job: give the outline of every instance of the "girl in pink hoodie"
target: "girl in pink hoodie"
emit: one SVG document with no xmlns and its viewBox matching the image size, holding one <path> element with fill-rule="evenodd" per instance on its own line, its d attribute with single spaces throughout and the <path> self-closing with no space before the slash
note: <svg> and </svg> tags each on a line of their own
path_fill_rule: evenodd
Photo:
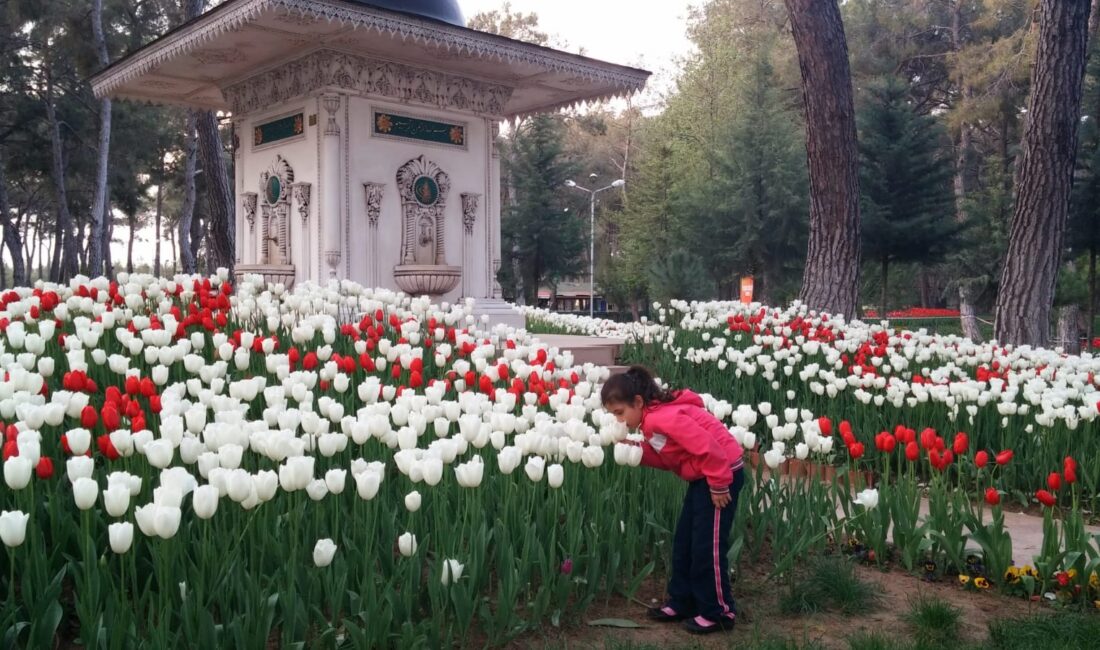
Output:
<svg viewBox="0 0 1100 650">
<path fill-rule="evenodd" d="M 649 619 L 665 622 L 680 621 L 689 632 L 703 634 L 734 629 L 735 616 L 728 575 L 728 537 L 737 505 L 737 496 L 743 485 L 742 449 L 723 424 L 706 410 L 700 397 L 688 389 L 672 392 L 661 389 L 647 369 L 634 365 L 626 373 L 611 377 L 602 387 L 601 398 L 605 409 L 632 430 L 640 430 L 644 437 L 642 464 L 675 473 L 689 483 L 674 538 L 671 576 L 668 586 L 669 599 L 664 605 L 648 610 Z"/>
</svg>

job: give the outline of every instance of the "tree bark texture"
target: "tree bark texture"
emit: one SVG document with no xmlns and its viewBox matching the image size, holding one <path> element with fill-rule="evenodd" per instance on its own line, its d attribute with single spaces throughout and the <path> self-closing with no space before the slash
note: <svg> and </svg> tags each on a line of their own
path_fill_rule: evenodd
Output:
<svg viewBox="0 0 1100 650">
<path fill-rule="evenodd" d="M 156 200 L 155 223 L 155 254 L 153 274 L 157 277 L 161 277 L 161 236 L 162 232 L 161 228 L 163 205 L 163 196 L 164 174 L 163 163 L 162 161 L 160 178 L 158 182 Z"/>
<path fill-rule="evenodd" d="M 810 185 L 810 229 L 807 255 L 800 297 L 810 308 L 853 317 L 857 308 L 861 251 L 857 139 L 851 76 L 845 35 L 837 0 L 786 0 L 800 65 L 807 130 L 807 151 Z"/>
<path fill-rule="evenodd" d="M 76 273 L 75 264 L 77 253 L 75 249 L 75 240 L 72 230 L 72 219 L 68 204 L 63 143 L 52 91 L 52 81 L 47 80 L 48 87 L 45 105 L 50 132 L 52 151 L 52 167 L 57 213 L 57 218 L 50 273 L 51 280 L 57 282 L 65 282 Z"/>
<path fill-rule="evenodd" d="M 233 212 L 233 194 L 226 163 L 223 154 L 222 142 L 216 117 L 212 111 L 203 111 L 198 114 L 197 127 L 199 138 L 199 148 L 204 171 L 207 211 L 208 257 L 215 267 L 207 270 L 212 272 L 215 268 L 224 267 L 232 273 L 235 261 L 235 216 Z"/>
<path fill-rule="evenodd" d="M 113 237 L 114 222 L 109 200 L 104 206 L 103 220 L 104 226 L 102 240 L 105 274 L 107 278 L 113 280 L 115 276 L 111 244 Z"/>
<path fill-rule="evenodd" d="M 1053 299 L 1064 239 L 1077 146 L 1079 115 L 1085 66 L 1090 0 L 1040 0 L 1040 29 L 1026 126 L 1008 248 L 1000 281 L 995 323 L 996 335 L 1000 343 L 1041 346 L 1049 342 Z"/>
<path fill-rule="evenodd" d="M 1065 353 L 1070 354 L 1079 354 L 1081 350 L 1079 320 L 1081 315 L 1079 306 L 1074 304 L 1061 307 L 1059 311 L 1058 326 L 1058 336 Z"/>
<path fill-rule="evenodd" d="M 6 164 L 5 150 L 0 144 L 0 226 L 3 230 L 3 244 L 8 250 L 12 261 L 13 281 L 13 286 L 25 286 L 29 285 L 23 256 L 23 248 L 18 229 L 11 221 L 9 198 L 7 191 Z"/>
<path fill-rule="evenodd" d="M 1097 289 L 1097 248 L 1094 244 L 1089 251 L 1088 290 L 1088 302 L 1086 312 L 1086 334 L 1089 346 L 1091 346 L 1095 335 L 1095 328 Z"/>
<path fill-rule="evenodd" d="M 133 213 L 127 214 L 127 219 L 129 234 L 127 252 L 127 271 L 130 275 L 134 273 L 133 254 L 133 250 L 135 241 L 136 227 L 136 219 Z"/>
<path fill-rule="evenodd" d="M 196 261 L 191 249 L 191 229 L 195 211 L 196 193 L 195 177 L 197 169 L 197 141 L 196 130 L 197 114 L 193 111 L 188 111 L 185 129 L 184 199 L 178 224 L 179 259 L 182 272 L 186 274 L 194 274 L 196 270 Z"/>
<path fill-rule="evenodd" d="M 112 101 L 108 98 L 102 98 L 100 102 L 100 125 L 94 197 L 91 208 L 91 231 L 89 239 L 87 269 L 90 276 L 95 277 L 104 273 L 103 260 L 103 223 L 104 207 L 108 201 L 108 175 L 109 153 L 112 123 Z M 110 63 L 102 23 L 103 0 L 92 0 L 92 24 L 94 43 L 98 61 L 101 67 L 106 67 Z"/>
</svg>

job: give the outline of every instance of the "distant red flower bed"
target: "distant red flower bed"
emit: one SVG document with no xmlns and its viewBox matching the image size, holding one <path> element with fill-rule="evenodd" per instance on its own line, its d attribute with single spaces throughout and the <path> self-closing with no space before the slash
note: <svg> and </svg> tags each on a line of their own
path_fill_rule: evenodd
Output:
<svg viewBox="0 0 1100 650">
<path fill-rule="evenodd" d="M 888 312 L 888 318 L 910 319 L 931 318 L 956 318 L 960 316 L 960 312 L 954 309 L 932 308 L 913 307 L 903 310 L 897 310 Z M 879 318 L 877 310 L 867 310 L 864 317 L 871 318 Z"/>
</svg>

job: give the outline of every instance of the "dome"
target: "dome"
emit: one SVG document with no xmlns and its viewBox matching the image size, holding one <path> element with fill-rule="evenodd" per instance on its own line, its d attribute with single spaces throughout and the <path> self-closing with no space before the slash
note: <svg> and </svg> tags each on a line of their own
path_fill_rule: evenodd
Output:
<svg viewBox="0 0 1100 650">
<path fill-rule="evenodd" d="M 368 5 L 401 12 L 423 16 L 461 27 L 465 27 L 466 23 L 457 0 L 354 0 L 360 4 Z"/>
</svg>

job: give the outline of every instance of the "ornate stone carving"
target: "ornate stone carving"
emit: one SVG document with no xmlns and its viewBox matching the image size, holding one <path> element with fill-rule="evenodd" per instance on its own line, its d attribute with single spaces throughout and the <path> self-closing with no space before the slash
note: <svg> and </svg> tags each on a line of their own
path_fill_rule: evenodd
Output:
<svg viewBox="0 0 1100 650">
<path fill-rule="evenodd" d="M 377 228 L 380 219 L 381 206 L 385 185 L 380 183 L 372 183 L 368 182 L 363 184 L 365 195 L 366 206 L 369 224 L 373 228 Z"/>
<path fill-rule="evenodd" d="M 275 265 L 288 264 L 291 258 L 291 251 L 289 243 L 289 222 L 290 200 L 294 178 L 293 170 L 285 159 L 279 155 L 270 169 L 261 174 L 260 182 L 263 199 L 262 207 L 263 215 L 262 248 L 263 258 L 260 263 Z"/>
<path fill-rule="evenodd" d="M 489 115 L 503 115 L 513 92 L 511 87 L 478 81 L 458 76 L 331 50 L 320 50 L 295 61 L 260 74 L 228 87 L 223 92 L 234 114 L 242 114 L 282 103 L 322 88 L 336 88 L 366 94 L 372 94 L 445 109 L 466 110 Z"/>
<path fill-rule="evenodd" d="M 246 59 L 244 53 L 238 48 L 229 47 L 227 48 L 208 48 L 195 51 L 191 54 L 192 58 L 205 65 L 213 65 L 235 63 Z"/>
<path fill-rule="evenodd" d="M 449 176 L 434 163 L 421 156 L 410 161 L 399 169 L 396 178 L 402 202 L 403 218 L 402 264 L 445 265 L 444 224 L 444 215 L 450 184 Z"/>
<path fill-rule="evenodd" d="M 334 279 L 337 277 L 336 273 L 340 263 L 341 257 L 341 251 L 327 251 L 325 255 L 327 264 L 329 268 L 329 278 Z"/>
<path fill-rule="evenodd" d="M 341 101 L 340 95 L 323 95 L 322 102 L 327 114 L 328 120 L 324 132 L 324 136 L 339 136 L 341 132 L 339 125 L 336 120 L 337 111 L 340 109 Z"/>
<path fill-rule="evenodd" d="M 254 233 L 255 225 L 255 220 L 258 203 L 258 194 L 254 192 L 245 192 L 242 196 L 242 202 L 246 220 L 249 226 L 249 231 Z"/>
<path fill-rule="evenodd" d="M 297 203 L 299 215 L 303 224 L 308 222 L 310 212 L 311 192 L 311 184 L 307 183 L 295 183 L 293 186 L 293 199 Z"/>
<path fill-rule="evenodd" d="M 472 235 L 475 222 L 479 206 L 481 195 L 474 193 L 462 193 L 461 195 L 463 214 L 463 226 L 467 235 Z"/>
</svg>

